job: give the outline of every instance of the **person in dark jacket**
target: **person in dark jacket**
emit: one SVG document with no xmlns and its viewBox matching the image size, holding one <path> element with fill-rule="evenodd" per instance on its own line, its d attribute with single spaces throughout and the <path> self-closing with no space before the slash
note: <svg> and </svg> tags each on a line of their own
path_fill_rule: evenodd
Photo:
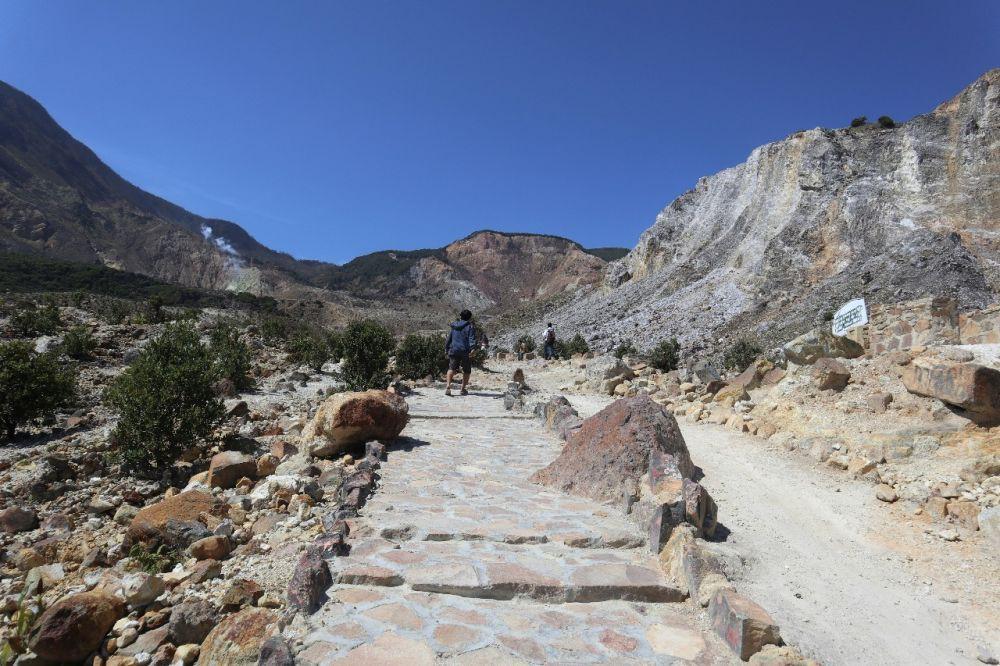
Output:
<svg viewBox="0 0 1000 666">
<path fill-rule="evenodd" d="M 454 374 L 460 367 L 462 371 L 461 395 L 468 395 L 467 387 L 471 373 L 471 353 L 477 344 L 475 327 L 471 320 L 472 314 L 467 308 L 460 313 L 460 319 L 452 324 L 446 340 L 446 352 L 449 362 L 445 395 L 451 396 L 451 386 Z"/>
</svg>

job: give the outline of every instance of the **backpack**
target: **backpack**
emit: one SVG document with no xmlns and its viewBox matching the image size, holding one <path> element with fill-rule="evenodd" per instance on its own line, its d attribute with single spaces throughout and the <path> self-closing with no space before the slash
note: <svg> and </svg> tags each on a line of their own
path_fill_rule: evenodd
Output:
<svg viewBox="0 0 1000 666">
<path fill-rule="evenodd" d="M 545 341 L 547 344 L 551 344 L 555 342 L 556 338 L 555 333 L 553 329 L 549 329 L 546 333 Z"/>
</svg>

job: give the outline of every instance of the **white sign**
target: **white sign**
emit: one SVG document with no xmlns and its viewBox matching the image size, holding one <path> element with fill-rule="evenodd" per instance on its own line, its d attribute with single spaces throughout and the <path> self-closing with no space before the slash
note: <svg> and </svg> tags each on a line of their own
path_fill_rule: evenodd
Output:
<svg viewBox="0 0 1000 666">
<path fill-rule="evenodd" d="M 849 331 L 853 329 L 867 324 L 869 320 L 865 300 L 863 299 L 854 299 L 843 306 L 834 314 L 832 328 L 832 333 L 837 336 L 843 336 Z"/>
</svg>

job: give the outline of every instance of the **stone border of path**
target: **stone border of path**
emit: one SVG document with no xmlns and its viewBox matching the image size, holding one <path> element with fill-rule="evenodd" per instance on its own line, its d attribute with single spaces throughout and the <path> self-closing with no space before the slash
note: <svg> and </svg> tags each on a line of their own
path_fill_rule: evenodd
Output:
<svg viewBox="0 0 1000 666">
<path fill-rule="evenodd" d="M 726 570 L 734 568 L 732 562 L 699 537 L 699 529 L 695 525 L 683 523 L 673 526 L 666 544 L 651 539 L 650 546 L 656 551 L 662 569 L 689 597 L 707 610 L 713 629 L 741 660 L 759 664 L 787 663 L 816 664 L 800 656 L 793 648 L 784 646 L 779 627 L 763 607 L 736 591 Z M 582 421 L 565 396 L 559 395 L 528 404 L 523 401 L 524 393 L 520 385 L 512 381 L 505 400 L 508 409 L 519 409 L 532 413 L 543 421 L 546 428 L 566 440 L 580 427 Z M 658 521 L 661 517 L 654 515 L 651 520 Z M 630 506 L 622 506 L 627 514 Z"/>
</svg>

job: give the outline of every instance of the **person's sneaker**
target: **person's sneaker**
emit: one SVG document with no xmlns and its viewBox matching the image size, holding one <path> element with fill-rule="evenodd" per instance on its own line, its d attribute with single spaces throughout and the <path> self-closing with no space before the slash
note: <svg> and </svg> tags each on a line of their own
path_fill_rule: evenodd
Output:
<svg viewBox="0 0 1000 666">
<path fill-rule="evenodd" d="M 462 394 L 460 395 L 466 396 L 469 394 L 467 389 L 462 389 L 460 393 Z"/>
<path fill-rule="evenodd" d="M 451 390 L 449 387 L 447 390 L 446 388 L 445 394 L 446 396 L 451 397 L 452 395 Z"/>
</svg>

